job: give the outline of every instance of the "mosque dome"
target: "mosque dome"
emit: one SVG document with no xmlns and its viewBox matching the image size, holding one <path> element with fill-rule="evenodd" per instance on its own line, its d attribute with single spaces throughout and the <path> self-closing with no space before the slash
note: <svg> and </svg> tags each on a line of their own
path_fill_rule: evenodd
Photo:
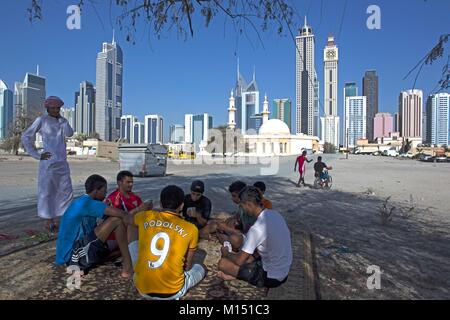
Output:
<svg viewBox="0 0 450 320">
<path fill-rule="evenodd" d="M 259 132 L 260 135 L 290 135 L 290 130 L 286 123 L 278 119 L 272 119 L 270 120 L 269 120 L 260 127 Z"/>
</svg>

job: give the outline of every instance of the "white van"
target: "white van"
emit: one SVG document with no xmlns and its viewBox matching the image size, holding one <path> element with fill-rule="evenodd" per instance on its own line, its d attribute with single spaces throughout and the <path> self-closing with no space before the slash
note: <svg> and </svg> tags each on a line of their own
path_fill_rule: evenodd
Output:
<svg viewBox="0 0 450 320">
<path fill-rule="evenodd" d="M 383 151 L 383 155 L 386 156 L 393 157 L 397 157 L 399 156 L 399 152 L 397 151 L 395 147 L 393 147 L 388 150 Z"/>
</svg>

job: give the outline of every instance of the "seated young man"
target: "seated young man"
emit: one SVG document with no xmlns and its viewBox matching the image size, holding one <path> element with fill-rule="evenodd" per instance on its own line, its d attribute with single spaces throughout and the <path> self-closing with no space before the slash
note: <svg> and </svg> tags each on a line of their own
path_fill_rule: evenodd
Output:
<svg viewBox="0 0 450 320">
<path fill-rule="evenodd" d="M 255 223 L 248 232 L 242 248 L 238 253 L 229 252 L 225 247 L 222 247 L 222 257 L 219 262 L 219 276 L 225 280 L 239 279 L 258 287 L 274 288 L 279 286 L 287 280 L 288 275 L 292 261 L 292 252 L 290 232 L 288 227 L 283 217 L 278 212 L 268 209 L 264 209 L 260 192 L 254 187 L 247 187 L 240 195 L 241 205 L 248 214 L 253 216 L 257 219 Z"/>
<path fill-rule="evenodd" d="M 232 216 L 225 220 L 215 219 L 211 220 L 204 228 L 200 230 L 200 237 L 206 239 L 210 239 L 210 234 L 216 233 L 218 231 L 223 234 L 227 229 L 229 233 L 234 230 L 239 231 L 236 229 L 240 224 L 240 217 L 242 209 L 239 205 L 239 194 L 246 186 L 245 182 L 239 181 L 235 181 L 229 186 L 228 191 L 230 192 L 231 198 L 234 203 L 238 205 L 237 211 L 232 214 Z M 225 240 L 222 238 L 218 238 L 223 242 Z"/>
<path fill-rule="evenodd" d="M 92 175 L 86 180 L 85 185 L 86 194 L 73 201 L 62 217 L 59 230 L 56 248 L 56 263 L 59 265 L 77 265 L 84 271 L 104 262 L 110 253 L 106 241 L 112 232 L 115 232 L 119 248 L 124 260 L 123 263 L 122 277 L 130 277 L 133 271 L 127 243 L 126 228 L 123 222 L 123 218 L 127 215 L 124 211 L 109 207 L 102 202 L 105 198 L 107 190 L 107 181 L 102 177 L 98 175 Z M 102 218 L 105 214 L 108 217 L 101 225 L 97 226 L 97 219 Z M 146 210 L 145 206 L 141 206 L 135 211 Z"/>
<path fill-rule="evenodd" d="M 176 186 L 167 186 L 161 191 L 160 199 L 162 210 L 141 212 L 133 216 L 127 216 L 129 248 L 134 269 L 134 284 L 140 294 L 147 298 L 160 299 L 178 299 L 185 295 L 188 290 L 198 284 L 205 276 L 206 270 L 200 265 L 196 264 L 192 265 L 193 257 L 197 247 L 198 239 L 198 229 L 192 224 L 184 220 L 181 215 L 183 207 L 184 193 L 182 189 Z"/>
<path fill-rule="evenodd" d="M 240 204 L 240 199 L 239 194 L 247 187 L 245 183 L 241 181 L 236 181 L 229 186 L 229 190 L 233 202 L 238 205 L 237 211 L 233 215 L 233 216 L 224 221 L 216 220 L 214 221 L 205 228 L 205 232 L 213 233 L 216 232 L 218 238 L 221 243 L 228 241 L 234 251 L 238 251 L 241 247 L 245 239 L 245 235 L 256 220 L 256 218 L 247 214 Z M 201 236 L 207 238 L 207 236 L 203 235 L 204 231 L 202 229 Z M 268 206 L 269 203 L 265 202 Z"/>
<path fill-rule="evenodd" d="M 205 188 L 204 184 L 201 180 L 197 180 L 192 182 L 190 191 L 191 190 L 190 194 L 186 195 L 184 199 L 183 215 L 184 219 L 194 224 L 199 230 L 206 226 L 210 216 L 212 207 L 211 202 L 208 198 L 203 195 Z"/>
<path fill-rule="evenodd" d="M 273 206 L 271 201 L 264 197 L 264 195 L 266 191 L 266 186 L 264 182 L 260 181 L 256 182 L 255 182 L 253 186 L 259 189 L 261 192 L 263 196 L 262 198 L 262 202 L 265 208 L 268 209 L 273 209 Z"/>
<path fill-rule="evenodd" d="M 328 179 L 328 173 L 324 171 L 324 169 L 331 170 L 332 170 L 332 167 L 328 167 L 323 161 L 322 163 L 322 158 L 323 157 L 319 156 L 317 161 L 314 165 L 315 175 L 316 177 L 320 177 L 321 180 L 325 180 Z"/>
<path fill-rule="evenodd" d="M 128 171 L 120 171 L 117 176 L 117 184 L 118 188 L 113 192 L 105 199 L 105 203 L 109 206 L 115 208 L 120 209 L 128 213 L 135 209 L 143 204 L 142 199 L 137 195 L 132 192 L 134 182 L 132 173 Z M 117 240 L 113 232 L 107 240 L 108 247 L 112 250 L 117 249 Z M 152 209 L 152 204 L 150 201 L 147 205 L 148 209 Z"/>
</svg>

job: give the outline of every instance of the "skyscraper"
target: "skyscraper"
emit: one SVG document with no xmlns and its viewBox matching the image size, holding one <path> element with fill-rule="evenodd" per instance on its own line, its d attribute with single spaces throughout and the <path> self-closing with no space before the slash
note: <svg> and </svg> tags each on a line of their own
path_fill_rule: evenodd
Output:
<svg viewBox="0 0 450 320">
<path fill-rule="evenodd" d="M 144 124 L 145 128 L 145 137 L 144 139 L 146 144 L 162 144 L 164 140 L 163 130 L 164 128 L 164 119 L 162 116 L 158 115 L 146 115 Z"/>
<path fill-rule="evenodd" d="M 358 88 L 355 82 L 348 82 L 350 83 L 345 83 L 344 88 L 344 104 L 345 106 L 347 96 L 348 97 L 353 97 L 358 95 Z"/>
<path fill-rule="evenodd" d="M 318 95 L 316 89 L 318 89 L 318 85 L 315 68 L 314 52 L 315 48 L 315 39 L 311 27 L 307 25 L 307 21 L 305 16 L 305 24 L 299 31 L 299 36 L 296 37 L 296 133 L 303 133 L 311 136 L 318 132 L 316 127 L 319 120 L 317 104 L 315 104 L 315 98 L 318 99 Z M 315 121 L 315 116 L 318 120 Z"/>
<path fill-rule="evenodd" d="M 314 77 L 314 93 L 313 114 L 313 135 L 317 137 L 320 135 L 320 110 L 319 105 L 320 101 L 319 100 L 320 86 L 320 82 L 317 75 L 317 73 L 315 70 Z"/>
<path fill-rule="evenodd" d="M 324 61 L 324 111 L 325 115 L 338 116 L 338 62 L 339 60 L 338 49 L 335 43 L 333 36 L 329 36 L 327 44 L 324 49 L 323 55 Z"/>
<path fill-rule="evenodd" d="M 239 129 L 245 132 L 250 129 L 256 130 L 260 121 L 258 115 L 260 111 L 259 104 L 259 89 L 256 80 L 255 71 L 254 71 L 252 80 L 250 84 L 247 83 L 242 75 L 241 75 L 239 67 L 239 61 L 238 59 L 237 74 L 237 79 L 236 86 L 231 98 L 233 98 L 234 106 L 234 115 L 235 123 L 234 128 Z"/>
<path fill-rule="evenodd" d="M 375 115 L 374 122 L 374 140 L 379 139 L 377 138 L 389 137 L 390 133 L 395 132 L 394 127 L 394 117 L 389 113 L 379 113 Z"/>
<path fill-rule="evenodd" d="M 248 130 L 250 129 L 253 131 L 247 131 L 247 134 L 251 135 L 255 135 L 259 133 L 260 128 L 264 122 L 264 117 L 267 116 L 267 120 L 270 113 L 268 110 L 268 107 L 269 103 L 267 99 L 267 95 L 266 94 L 264 100 L 263 105 L 263 112 L 254 114 L 250 116 L 249 121 L 250 124 Z M 266 110 L 264 108 L 267 107 Z M 259 92 L 258 95 L 259 97 Z M 258 108 L 259 110 L 259 105 Z"/>
<path fill-rule="evenodd" d="M 184 135 L 185 139 L 185 143 L 193 143 L 193 132 L 192 134 L 193 126 L 193 114 L 185 114 L 185 133 Z"/>
<path fill-rule="evenodd" d="M 402 137 L 407 138 L 422 138 L 422 129 L 423 107 L 423 92 L 420 90 L 410 90 L 401 92 L 399 99 L 399 131 Z"/>
<path fill-rule="evenodd" d="M 374 139 L 374 131 L 373 127 L 375 115 L 378 113 L 378 78 L 377 74 L 375 70 L 366 71 L 365 76 L 363 78 L 363 96 L 367 96 L 367 132 L 366 137 L 370 140 Z"/>
<path fill-rule="evenodd" d="M 339 140 L 340 120 L 338 114 L 338 64 L 339 58 L 338 53 L 338 49 L 335 43 L 333 36 L 329 36 L 327 44 L 324 49 L 323 55 L 324 63 L 324 76 L 325 80 L 324 85 L 324 116 L 321 120 L 321 140 L 332 144 L 337 147 L 339 146 Z"/>
<path fill-rule="evenodd" d="M 9 137 L 9 126 L 13 120 L 13 93 L 8 87 L 6 83 L 0 79 L 0 140 Z"/>
<path fill-rule="evenodd" d="M 236 124 L 235 128 L 237 129 L 241 129 L 242 131 L 242 95 L 248 86 L 244 78 L 240 73 L 239 65 L 239 61 L 238 59 L 237 70 L 237 80 L 235 90 L 235 97 L 234 95 L 235 102 L 235 120 Z"/>
<path fill-rule="evenodd" d="M 210 134 L 209 130 L 213 128 L 213 118 L 206 113 L 198 115 L 186 114 L 185 117 L 185 142 L 194 144 L 195 150 L 197 151 L 199 150 L 199 146 L 201 142 L 206 142 L 209 140 Z"/>
<path fill-rule="evenodd" d="M 242 96 L 241 129 L 243 132 L 247 132 L 247 130 L 257 130 L 260 124 L 258 126 L 256 115 L 258 115 L 260 111 L 259 104 L 259 92 L 258 87 L 256 81 L 255 74 L 253 74 L 253 79 L 251 83 L 247 87 L 243 93 L 242 91 Z"/>
<path fill-rule="evenodd" d="M 349 97 L 353 97 L 358 96 L 358 88 L 355 82 L 348 82 L 344 84 L 344 93 L 343 97 L 344 97 L 343 103 L 344 109 L 344 115 L 347 101 L 346 103 L 346 98 Z M 346 127 L 345 123 L 344 123 L 341 141 L 343 145 L 346 145 L 347 134 Z M 345 120 L 345 114 L 344 116 L 344 122 Z"/>
<path fill-rule="evenodd" d="M 130 143 L 137 144 L 141 144 L 145 143 L 145 127 L 144 123 L 140 122 L 134 122 L 133 129 L 133 141 Z"/>
<path fill-rule="evenodd" d="M 292 129 L 292 103 L 290 99 L 274 99 L 273 102 L 272 106 L 272 110 L 270 118 L 273 119 L 278 119 L 284 122 L 288 125 L 289 128 L 291 133 L 293 132 Z"/>
<path fill-rule="evenodd" d="M 426 142 L 436 145 L 449 145 L 449 140 L 450 100 L 450 93 L 439 93 L 428 97 L 426 113 L 427 113 L 427 128 L 428 126 Z"/>
<path fill-rule="evenodd" d="M 426 105 L 424 105 L 423 108 L 422 125 L 422 142 L 425 143 L 427 142 L 427 132 L 431 130 L 431 128 L 428 128 L 427 125 L 428 123 L 427 118 Z"/>
<path fill-rule="evenodd" d="M 320 139 L 325 143 L 330 143 L 336 147 L 339 147 L 339 143 L 340 119 L 338 116 L 326 115 L 323 117 L 321 117 L 321 135 Z"/>
<path fill-rule="evenodd" d="M 367 101 L 365 96 L 355 96 L 353 97 L 347 97 L 345 107 L 345 128 L 346 136 L 344 140 L 344 145 L 351 148 L 356 146 L 357 139 L 366 139 L 367 127 L 366 120 L 367 122 Z"/>
<path fill-rule="evenodd" d="M 172 124 L 169 129 L 170 137 L 169 142 L 172 143 L 183 143 L 185 140 L 185 126 L 183 125 L 176 124 Z"/>
<path fill-rule="evenodd" d="M 15 102 L 14 103 L 15 108 L 14 115 L 21 115 L 27 118 L 32 121 L 37 117 L 44 113 L 45 109 L 44 106 L 44 102 L 46 98 L 46 79 L 38 74 L 36 75 L 27 72 L 23 83 L 17 82 L 15 83 L 14 98 Z"/>
<path fill-rule="evenodd" d="M 398 112 L 394 113 L 393 123 L 394 122 L 393 128 L 393 132 L 397 132 L 401 131 L 399 129 L 399 113 Z"/>
<path fill-rule="evenodd" d="M 95 95 L 96 93 L 95 88 L 92 83 L 86 81 L 80 82 L 80 90 L 75 93 L 75 110 L 76 114 L 75 119 L 75 131 L 78 133 L 83 133 L 89 135 L 96 132 L 95 127 L 95 99 L 96 101 Z"/>
<path fill-rule="evenodd" d="M 138 118 L 132 115 L 124 115 L 121 117 L 120 134 L 120 138 L 122 141 L 126 141 L 131 144 L 135 143 L 134 142 L 134 124 L 138 122 Z"/>
<path fill-rule="evenodd" d="M 120 121 L 122 114 L 122 90 L 123 68 L 123 54 L 120 47 L 113 38 L 112 43 L 103 43 L 102 52 L 98 53 L 97 57 L 96 72 L 95 121 L 95 129 L 101 139 L 108 141 L 116 141 L 120 135 Z"/>
<path fill-rule="evenodd" d="M 63 107 L 60 112 L 62 116 L 68 120 L 68 122 L 73 129 L 75 126 L 75 116 L 76 118 L 75 112 L 75 108 L 71 107 Z"/>
</svg>

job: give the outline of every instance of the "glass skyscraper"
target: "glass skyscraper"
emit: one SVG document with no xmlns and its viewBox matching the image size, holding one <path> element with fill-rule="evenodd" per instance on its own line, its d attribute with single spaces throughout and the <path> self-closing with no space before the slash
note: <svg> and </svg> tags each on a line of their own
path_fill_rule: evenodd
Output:
<svg viewBox="0 0 450 320">
<path fill-rule="evenodd" d="M 345 83 L 344 88 L 344 106 L 347 97 L 353 97 L 358 95 L 358 88 L 355 82 L 350 82 L 352 83 Z"/>
<path fill-rule="evenodd" d="M 353 97 L 347 97 L 345 107 L 345 131 L 347 135 L 345 138 L 345 145 L 349 147 L 355 147 L 358 139 L 365 139 L 367 130 L 367 114 L 366 116 L 367 111 L 366 96 L 355 96 Z"/>
<path fill-rule="evenodd" d="M 247 84 L 244 78 L 240 73 L 239 66 L 238 62 L 237 79 L 235 90 L 235 97 L 236 119 L 236 129 L 240 129 L 244 134 L 249 130 L 256 130 L 260 127 L 260 122 L 257 115 L 258 115 L 260 111 L 259 104 L 259 91 L 257 83 L 255 77 L 255 73 L 253 74 L 253 78 L 251 83 L 247 85 Z"/>
<path fill-rule="evenodd" d="M 371 70 L 366 72 L 363 78 L 363 96 L 366 96 L 367 100 L 367 121 L 366 119 L 367 127 L 367 131 L 366 135 L 367 139 L 371 140 L 375 139 L 374 136 L 374 120 L 375 116 L 378 112 L 378 78 L 377 74 L 375 70 Z"/>
<path fill-rule="evenodd" d="M 13 121 L 13 92 L 9 89 L 7 85 L 4 81 L 0 80 L 0 140 L 8 137 L 9 133 L 9 126 Z"/>
<path fill-rule="evenodd" d="M 199 146 L 202 141 L 208 141 L 210 136 L 209 130 L 213 128 L 213 117 L 206 113 L 198 115 L 186 114 L 185 117 L 185 142 L 194 144 L 194 147 L 197 152 L 199 150 Z"/>
<path fill-rule="evenodd" d="M 318 95 L 319 84 L 315 67 L 315 38 L 311 27 L 309 27 L 305 16 L 305 25 L 299 30 L 299 34 L 296 38 L 296 134 L 302 133 L 311 136 L 319 134 L 318 130 L 319 122 L 319 93 Z"/>
<path fill-rule="evenodd" d="M 428 97 L 427 104 L 426 115 L 427 113 L 427 126 L 426 142 L 436 145 L 449 145 L 449 124 L 450 116 L 449 118 L 450 108 L 450 93 L 439 93 Z"/>
<path fill-rule="evenodd" d="M 122 90 L 123 68 L 123 54 L 121 48 L 113 39 L 112 43 L 103 43 L 102 52 L 98 53 L 97 57 L 96 72 L 95 118 L 95 129 L 102 140 L 111 141 L 117 141 L 120 135 L 120 125 L 122 113 Z"/>
<path fill-rule="evenodd" d="M 80 90 L 75 93 L 75 125 L 74 130 L 78 133 L 83 133 L 89 135 L 94 132 L 96 132 L 95 127 L 95 89 L 92 83 L 86 81 L 82 81 L 80 85 Z"/>
<path fill-rule="evenodd" d="M 290 99 L 274 99 L 273 101 L 271 114 L 270 117 L 272 119 L 278 119 L 284 122 L 288 125 L 289 129 L 292 134 L 292 103 Z"/>
<path fill-rule="evenodd" d="M 14 101 L 15 106 L 14 115 L 20 115 L 26 117 L 29 121 L 33 121 L 39 116 L 43 114 L 45 110 L 44 106 L 44 102 L 46 98 L 46 79 L 38 75 L 27 73 L 23 83 L 17 82 L 15 84 L 14 97 L 15 103 Z"/>
</svg>

